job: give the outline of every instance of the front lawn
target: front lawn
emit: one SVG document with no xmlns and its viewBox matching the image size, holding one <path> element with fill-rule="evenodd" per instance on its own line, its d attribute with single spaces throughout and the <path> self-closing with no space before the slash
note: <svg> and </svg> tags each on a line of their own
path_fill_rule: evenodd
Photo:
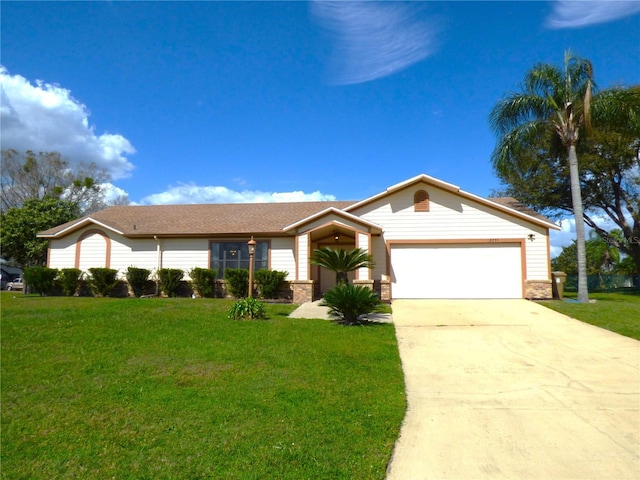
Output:
<svg viewBox="0 0 640 480">
<path fill-rule="evenodd" d="M 231 301 L 199 299 L 125 299 L 42 297 L 3 292 L 1 323 L 2 476 L 7 478 L 230 479 L 383 479 L 405 410 L 404 384 L 393 325 L 346 327 L 322 320 L 287 319 L 291 305 L 268 305 L 267 321 L 234 321 L 227 318 Z"/>
<path fill-rule="evenodd" d="M 566 301 L 557 300 L 540 302 L 541 304 L 559 312 L 587 323 L 598 326 L 635 339 L 640 340 L 640 292 L 630 290 L 625 292 L 613 293 L 590 293 L 589 297 L 595 303 L 581 304 L 574 301 L 576 293 L 569 293 Z"/>
</svg>

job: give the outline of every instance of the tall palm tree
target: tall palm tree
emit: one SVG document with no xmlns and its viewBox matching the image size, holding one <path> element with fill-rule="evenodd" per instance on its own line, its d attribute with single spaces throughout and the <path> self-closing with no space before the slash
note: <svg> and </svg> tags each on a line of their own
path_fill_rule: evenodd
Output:
<svg viewBox="0 0 640 480">
<path fill-rule="evenodd" d="M 563 70 L 548 64 L 537 64 L 526 74 L 523 86 L 523 91 L 510 93 L 496 104 L 490 115 L 490 122 L 499 138 L 498 143 L 492 155 L 492 161 L 497 171 L 505 171 L 518 168 L 518 164 L 528 146 L 536 144 L 536 139 L 542 138 L 550 132 L 566 149 L 569 167 L 571 195 L 576 228 L 577 242 L 578 282 L 578 298 L 580 302 L 588 303 L 585 244 L 585 230 L 583 216 L 583 207 L 576 147 L 583 129 L 590 129 L 594 85 L 592 64 L 587 60 L 578 58 L 567 51 Z"/>
<path fill-rule="evenodd" d="M 330 247 L 322 247 L 315 250 L 310 259 L 311 263 L 327 269 L 336 272 L 336 285 L 348 284 L 348 272 L 356 270 L 360 268 L 373 268 L 375 264 L 372 256 L 360 248 L 358 248 L 348 251 L 344 249 L 335 250 Z"/>
</svg>

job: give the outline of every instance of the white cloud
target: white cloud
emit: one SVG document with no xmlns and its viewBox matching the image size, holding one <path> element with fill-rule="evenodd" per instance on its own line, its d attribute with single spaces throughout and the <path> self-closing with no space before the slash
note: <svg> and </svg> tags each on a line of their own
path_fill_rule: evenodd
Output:
<svg viewBox="0 0 640 480">
<path fill-rule="evenodd" d="M 604 23 L 635 14 L 640 12 L 640 2 L 637 0 L 556 0 L 554 4 L 554 10 L 547 20 L 547 26 L 554 28 L 576 28 L 594 24 Z"/>
<path fill-rule="evenodd" d="M 126 156 L 135 153 L 135 149 L 123 135 L 106 133 L 96 135 L 94 126 L 89 125 L 89 112 L 86 106 L 71 96 L 71 92 L 57 85 L 48 84 L 38 80 L 34 85 L 20 75 L 10 75 L 4 67 L 0 65 L 0 86 L 1 92 L 0 113 L 2 148 L 7 149 L 60 152 L 64 158 L 72 163 L 75 161 L 92 162 L 106 169 L 114 179 L 127 177 L 134 168 Z"/>
<path fill-rule="evenodd" d="M 576 238 L 575 221 L 573 217 L 567 217 L 559 221 L 560 231 L 551 230 L 550 233 L 551 258 L 554 258 L 560 254 L 563 247 L 570 245 Z M 590 212 L 590 216 L 598 226 L 608 231 L 620 228 L 610 217 L 603 213 L 597 214 Z M 586 240 L 592 234 L 593 230 L 585 224 L 585 230 Z"/>
<path fill-rule="evenodd" d="M 310 193 L 300 191 L 284 192 L 267 192 L 246 190 L 240 191 L 235 191 L 223 186 L 201 186 L 190 183 L 171 186 L 164 192 L 150 195 L 141 200 L 141 204 L 149 204 L 153 205 L 168 204 L 227 203 L 270 203 L 316 201 L 331 201 L 336 199 L 333 195 L 325 194 L 318 191 Z"/>
<path fill-rule="evenodd" d="M 124 197 L 128 197 L 128 193 L 121 188 L 116 186 L 111 183 L 104 183 L 100 185 L 104 194 L 104 198 L 105 202 L 109 203 L 120 198 Z"/>
<path fill-rule="evenodd" d="M 551 258 L 555 258 L 561 253 L 563 248 L 571 244 L 576 239 L 575 222 L 573 218 L 567 218 L 562 220 L 558 223 L 561 229 L 560 231 L 550 230 L 550 248 Z"/>
<path fill-rule="evenodd" d="M 371 1 L 353 2 L 315 0 L 311 5 L 311 13 L 326 30 L 334 44 L 334 48 L 329 83 L 341 85 L 361 83 L 390 75 L 422 60 L 434 52 L 435 37 L 439 31 L 434 24 L 418 19 L 419 10 L 413 5 L 400 4 L 393 2 L 375 2 Z"/>
</svg>

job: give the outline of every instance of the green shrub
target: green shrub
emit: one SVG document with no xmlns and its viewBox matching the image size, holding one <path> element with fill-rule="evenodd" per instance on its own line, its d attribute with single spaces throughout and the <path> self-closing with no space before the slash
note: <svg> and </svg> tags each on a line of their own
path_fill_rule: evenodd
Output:
<svg viewBox="0 0 640 480">
<path fill-rule="evenodd" d="M 351 284 L 340 284 L 329 290 L 324 295 L 322 304 L 328 306 L 330 313 L 338 316 L 342 318 L 343 323 L 350 325 L 359 324 L 359 316 L 377 311 L 382 307 L 381 303 L 375 292 L 366 287 L 350 285 Z"/>
<path fill-rule="evenodd" d="M 277 298 L 278 293 L 283 285 L 288 274 L 288 272 L 274 270 L 263 269 L 255 271 L 255 280 L 261 297 L 269 299 Z"/>
<path fill-rule="evenodd" d="M 55 284 L 54 280 L 58 274 L 58 270 L 45 267 L 28 267 L 24 270 L 23 277 L 24 282 L 31 292 L 38 293 L 43 296 L 49 293 L 53 290 Z"/>
<path fill-rule="evenodd" d="M 184 275 L 184 271 L 180 269 L 163 268 L 158 271 L 160 288 L 167 296 L 171 297 L 175 297 L 177 296 L 181 281 Z"/>
<path fill-rule="evenodd" d="M 262 319 L 266 318 L 265 304 L 256 299 L 252 298 L 243 298 L 243 299 L 236 301 L 229 312 L 229 317 L 235 320 L 252 319 Z"/>
<path fill-rule="evenodd" d="M 90 275 L 89 284 L 94 294 L 98 294 L 102 296 L 109 296 L 118 284 L 119 282 L 117 278 L 117 270 L 108 268 L 96 267 L 89 269 Z"/>
<path fill-rule="evenodd" d="M 57 280 L 64 295 L 69 296 L 73 296 L 77 291 L 79 287 L 81 282 L 82 272 L 80 269 L 72 268 L 68 268 L 60 270 Z"/>
<path fill-rule="evenodd" d="M 249 274 L 248 270 L 242 269 L 225 269 L 225 279 L 227 282 L 227 289 L 231 296 L 238 298 L 242 298 L 247 297 L 248 293 Z"/>
<path fill-rule="evenodd" d="M 151 272 L 149 269 L 139 268 L 129 266 L 126 273 L 126 278 L 133 292 L 136 297 L 141 297 L 145 292 L 149 279 Z"/>
<path fill-rule="evenodd" d="M 217 275 L 217 270 L 194 267 L 189 274 L 192 280 L 192 284 L 197 293 L 202 297 L 212 297 L 215 289 L 215 282 Z"/>
</svg>

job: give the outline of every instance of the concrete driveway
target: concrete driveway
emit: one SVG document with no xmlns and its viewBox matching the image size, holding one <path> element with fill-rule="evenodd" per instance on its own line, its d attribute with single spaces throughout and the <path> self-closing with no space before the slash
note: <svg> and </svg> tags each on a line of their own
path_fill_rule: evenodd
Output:
<svg viewBox="0 0 640 480">
<path fill-rule="evenodd" d="M 387 478 L 393 480 L 552 479 L 640 479 L 640 342 L 577 321 L 525 300 L 400 300 L 393 303 L 393 313 L 408 395 L 408 409 L 400 435 L 395 447 Z"/>
</svg>

